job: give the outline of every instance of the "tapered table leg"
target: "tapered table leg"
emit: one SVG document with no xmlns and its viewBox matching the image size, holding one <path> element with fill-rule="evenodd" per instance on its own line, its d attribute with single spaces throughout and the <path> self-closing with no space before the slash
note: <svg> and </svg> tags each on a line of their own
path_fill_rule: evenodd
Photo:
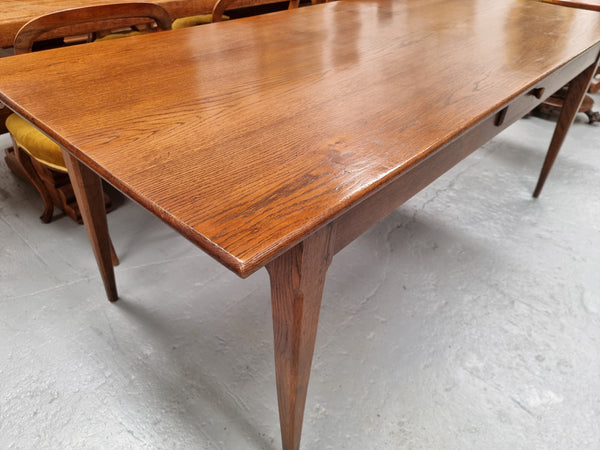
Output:
<svg viewBox="0 0 600 450">
<path fill-rule="evenodd" d="M 533 197 L 537 198 L 541 192 L 542 188 L 563 143 L 567 133 L 580 107 L 591 80 L 596 71 L 597 64 L 594 64 L 580 74 L 570 82 L 551 142 L 534 192 Z"/>
<path fill-rule="evenodd" d="M 113 257 L 112 244 L 109 237 L 104 199 L 101 180 L 98 175 L 63 149 L 63 155 L 74 192 L 81 214 L 101 275 L 108 298 L 111 302 L 118 300 L 113 264 Z"/>
<path fill-rule="evenodd" d="M 274 331 L 276 379 L 283 450 L 299 450 L 306 396 L 315 342 L 322 295 L 327 270 L 333 255 L 333 226 L 327 226 L 314 234 L 267 265 L 271 282 L 273 325 Z"/>
</svg>

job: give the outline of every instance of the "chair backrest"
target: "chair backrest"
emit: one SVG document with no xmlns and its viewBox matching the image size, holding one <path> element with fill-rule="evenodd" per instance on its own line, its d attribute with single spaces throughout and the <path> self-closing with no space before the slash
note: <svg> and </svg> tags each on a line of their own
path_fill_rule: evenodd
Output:
<svg viewBox="0 0 600 450">
<path fill-rule="evenodd" d="M 221 21 L 223 15 L 226 10 L 236 8 L 242 8 L 277 3 L 281 3 L 281 0 L 218 0 L 213 7 L 212 16 L 212 22 L 217 22 Z M 300 0 L 289 0 L 288 9 L 298 8 Z"/>
<path fill-rule="evenodd" d="M 34 43 L 47 40 L 77 36 L 88 36 L 87 43 L 116 30 L 133 29 L 141 25 L 151 31 L 171 29 L 171 18 L 164 8 L 154 3 L 139 3 L 126 3 L 79 7 L 50 13 L 31 20 L 20 29 L 15 37 L 14 46 L 15 54 L 31 52 Z"/>
</svg>

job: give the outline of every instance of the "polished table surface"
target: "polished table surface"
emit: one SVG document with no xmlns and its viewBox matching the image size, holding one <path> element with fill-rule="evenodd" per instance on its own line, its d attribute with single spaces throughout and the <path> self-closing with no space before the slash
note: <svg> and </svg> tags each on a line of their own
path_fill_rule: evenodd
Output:
<svg viewBox="0 0 600 450">
<path fill-rule="evenodd" d="M 0 100 L 40 128 L 62 146 L 110 300 L 117 298 L 107 241 L 106 218 L 98 202 L 99 174 L 243 278 L 266 265 L 271 281 L 277 381 L 283 448 L 298 448 L 305 398 L 325 274 L 334 254 L 429 183 L 538 104 L 554 91 L 573 79 L 545 167 L 553 161 L 596 66 L 600 42 L 598 14 L 526 0 L 402 0 L 343 1 L 234 21 L 0 59 Z"/>
<path fill-rule="evenodd" d="M 82 6 L 115 3 L 127 3 L 133 0 L 36 0 L 32 1 L 24 0 L 2 0 L 0 8 L 0 48 L 11 47 L 17 32 L 25 23 L 34 18 L 55 11 Z M 190 15 L 208 13 L 212 11 L 215 0 L 154 0 L 153 3 L 157 3 L 165 8 L 173 19 Z"/>
</svg>

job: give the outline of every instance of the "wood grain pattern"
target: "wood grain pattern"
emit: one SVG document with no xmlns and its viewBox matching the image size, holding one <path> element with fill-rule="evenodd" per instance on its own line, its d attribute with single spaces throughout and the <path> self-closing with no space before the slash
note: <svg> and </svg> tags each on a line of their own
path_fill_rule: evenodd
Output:
<svg viewBox="0 0 600 450">
<path fill-rule="evenodd" d="M 13 0 L 2 0 L 0 8 L 0 47 L 11 47 L 18 31 L 25 23 L 34 18 L 56 11 L 84 6 L 125 3 L 132 0 Z M 211 12 L 216 0 L 154 0 L 155 3 L 165 8 L 172 19 L 197 14 L 206 14 Z"/>
<path fill-rule="evenodd" d="M 590 71 L 597 63 L 597 56 L 592 54 L 587 57 L 582 57 L 542 80 L 538 88 L 534 88 L 511 101 L 508 106 L 502 109 L 496 115 L 491 115 L 464 133 L 459 138 L 448 143 L 439 151 L 433 154 L 408 170 L 400 177 L 363 201 L 333 222 L 336 226 L 336 232 L 334 248 L 335 254 L 342 249 L 380 220 L 385 217 L 398 207 L 485 143 L 544 101 L 549 92 L 553 92 L 582 71 L 587 77 Z M 557 126 L 553 140 L 554 146 L 559 149 L 568 130 L 568 126 Z M 545 96 L 536 97 L 534 94 L 544 86 Z M 497 117 L 500 112 L 504 112 L 502 124 L 498 124 Z M 547 153 L 554 151 L 552 144 Z"/>
<path fill-rule="evenodd" d="M 411 2 L 407 0 L 374 2 L 342 1 L 207 26 L 93 44 L 94 52 L 75 47 L 0 60 L 2 100 L 28 118 L 107 180 L 149 209 L 240 276 L 247 276 L 309 235 L 401 175 L 575 57 L 589 51 L 595 54 L 600 32 L 595 13 L 523 0 L 496 2 L 469 0 Z M 55 109 L 55 104 L 69 104 L 64 113 Z M 82 111 L 74 124 L 71 110 Z"/>
<path fill-rule="evenodd" d="M 333 247 L 335 240 L 335 226 L 328 226 L 321 229 L 287 252 L 267 265 L 271 281 L 272 308 L 277 389 L 283 449 L 294 450 L 299 448 L 305 403 L 318 323 L 321 301 L 327 270 L 334 254 Z"/>
<path fill-rule="evenodd" d="M 118 294 L 114 275 L 113 264 L 118 264 L 118 260 L 114 251 L 109 235 L 101 180 L 99 176 L 75 158 L 68 151 L 63 151 L 64 158 L 82 216 L 102 278 L 109 301 L 113 302 L 118 300 Z"/>
<path fill-rule="evenodd" d="M 98 173 L 241 276 L 246 276 L 266 264 L 271 280 L 277 386 L 283 447 L 298 450 L 325 275 L 333 255 L 380 219 L 574 77 L 578 86 L 597 65 L 600 43 L 597 14 L 525 0 L 494 2 L 483 0 L 372 1 L 344 1 L 236 21 L 45 52 L 0 60 L 0 99 L 52 137 L 63 146 L 110 300 L 116 298 L 105 215 L 100 207 Z M 58 103 L 79 114 L 77 120 L 55 108 Z M 564 120 L 556 132 L 565 135 L 571 122 Z"/>
</svg>

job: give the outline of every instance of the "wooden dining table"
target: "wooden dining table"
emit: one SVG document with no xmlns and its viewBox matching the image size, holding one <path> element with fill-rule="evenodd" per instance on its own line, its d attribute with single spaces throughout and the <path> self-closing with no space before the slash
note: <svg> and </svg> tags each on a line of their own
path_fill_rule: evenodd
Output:
<svg viewBox="0 0 600 450">
<path fill-rule="evenodd" d="M 108 224 L 101 200 L 101 177 L 130 197 L 242 278 L 266 267 L 270 277 L 276 377 L 283 449 L 299 449 L 306 396 L 326 272 L 336 253 L 423 188 L 540 103 L 561 86 L 570 85 L 534 194 L 538 196 L 599 61 L 600 33 L 597 13 L 527 0 L 354 0 L 346 0 L 205 26 L 27 54 L 0 60 L 0 100 L 61 145 L 109 300 L 118 299 L 108 237 Z M 177 291 L 167 300 L 177 305 Z"/>
</svg>

